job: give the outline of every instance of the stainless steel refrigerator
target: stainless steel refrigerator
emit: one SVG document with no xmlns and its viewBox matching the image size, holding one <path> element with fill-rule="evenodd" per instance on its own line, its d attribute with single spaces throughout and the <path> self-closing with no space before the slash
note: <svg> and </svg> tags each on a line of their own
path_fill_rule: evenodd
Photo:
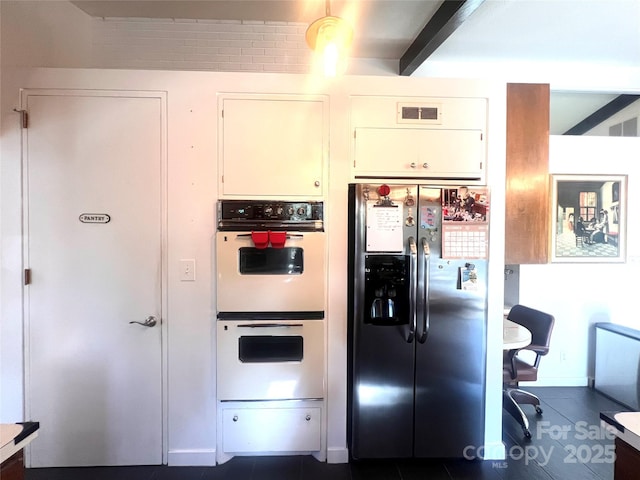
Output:
<svg viewBox="0 0 640 480">
<path fill-rule="evenodd" d="M 479 447 L 484 443 L 486 325 L 489 197 L 486 188 L 459 186 L 460 187 L 380 184 L 354 184 L 349 186 L 349 408 L 349 446 L 352 459 L 393 458 L 464 458 L 466 446 Z"/>
</svg>

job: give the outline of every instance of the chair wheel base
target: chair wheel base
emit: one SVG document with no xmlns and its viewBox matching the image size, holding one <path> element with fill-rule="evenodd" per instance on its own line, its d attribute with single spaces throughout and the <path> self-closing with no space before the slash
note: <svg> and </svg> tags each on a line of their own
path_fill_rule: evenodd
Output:
<svg viewBox="0 0 640 480">
<path fill-rule="evenodd" d="M 541 407 L 539 406 L 535 406 L 535 410 L 538 415 L 542 415 L 543 411 Z"/>
<path fill-rule="evenodd" d="M 524 435 L 527 439 L 531 439 L 532 437 L 531 433 L 528 428 L 523 427 L 523 431 Z"/>
</svg>

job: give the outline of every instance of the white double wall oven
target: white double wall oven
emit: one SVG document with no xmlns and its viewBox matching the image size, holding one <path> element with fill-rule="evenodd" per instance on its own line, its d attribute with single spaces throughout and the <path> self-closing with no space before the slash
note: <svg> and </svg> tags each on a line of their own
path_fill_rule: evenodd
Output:
<svg viewBox="0 0 640 480">
<path fill-rule="evenodd" d="M 216 241 L 217 297 L 217 357 L 218 399 L 222 401 L 305 400 L 324 398 L 324 371 L 325 261 L 326 235 L 324 231 L 322 202 L 313 202 L 221 200 L 218 204 L 218 229 Z"/>
</svg>

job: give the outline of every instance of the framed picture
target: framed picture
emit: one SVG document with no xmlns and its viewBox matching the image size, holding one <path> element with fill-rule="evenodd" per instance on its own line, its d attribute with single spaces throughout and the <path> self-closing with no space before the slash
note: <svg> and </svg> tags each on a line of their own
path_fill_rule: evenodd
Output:
<svg viewBox="0 0 640 480">
<path fill-rule="evenodd" d="M 552 262 L 626 262 L 626 217 L 627 175 L 551 175 L 551 202 L 552 234 L 551 257 Z"/>
</svg>

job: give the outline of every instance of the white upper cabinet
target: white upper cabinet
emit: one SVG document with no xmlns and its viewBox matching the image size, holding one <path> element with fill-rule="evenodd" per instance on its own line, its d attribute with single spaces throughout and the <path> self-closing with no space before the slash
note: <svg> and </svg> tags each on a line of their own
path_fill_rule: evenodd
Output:
<svg viewBox="0 0 640 480">
<path fill-rule="evenodd" d="M 221 118 L 219 132 L 219 184 L 221 196 L 229 198 L 239 197 L 250 198 L 321 197 L 325 192 L 325 166 L 328 154 L 328 100 L 325 96 L 291 95 L 222 95 L 219 104 Z"/>
<path fill-rule="evenodd" d="M 485 180 L 486 158 L 486 98 L 451 98 L 417 97 L 405 98 L 379 97 L 352 97 L 351 108 L 353 175 L 354 179 L 381 178 L 392 178 L 416 180 L 442 180 L 463 181 L 467 183 L 483 184 Z"/>
<path fill-rule="evenodd" d="M 476 130 L 447 130 L 356 128 L 355 161 L 356 175 L 383 176 L 393 175 L 430 178 L 454 178 L 477 180 L 481 178 L 484 165 L 484 149 L 483 132 Z"/>
</svg>

